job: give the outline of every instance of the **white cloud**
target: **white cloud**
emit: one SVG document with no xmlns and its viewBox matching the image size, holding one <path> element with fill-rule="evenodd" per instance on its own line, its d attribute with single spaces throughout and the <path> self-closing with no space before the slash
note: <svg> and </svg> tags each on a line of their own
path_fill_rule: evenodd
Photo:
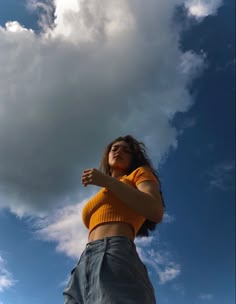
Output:
<svg viewBox="0 0 236 304">
<path fill-rule="evenodd" d="M 205 301 L 206 300 L 212 300 L 213 299 L 213 295 L 208 293 L 203 293 L 199 295 L 199 297 L 200 299 Z"/>
<path fill-rule="evenodd" d="M 56 250 L 65 254 L 69 257 L 74 259 L 78 259 L 84 249 L 86 244 L 88 241 L 88 232 L 81 220 L 82 209 L 84 202 L 73 205 L 67 206 L 59 210 L 52 215 L 36 221 L 37 228 L 37 233 L 41 239 L 48 241 L 52 241 L 57 243 Z"/>
<path fill-rule="evenodd" d="M 165 211 L 163 218 L 163 223 L 171 223 L 175 221 L 175 217 L 174 216 L 169 214 L 166 212 Z"/>
<path fill-rule="evenodd" d="M 139 237 L 135 239 L 135 244 L 140 247 L 146 247 L 151 245 L 154 239 L 154 237 L 152 236 L 148 236 L 150 237 Z"/>
<path fill-rule="evenodd" d="M 64 1 L 54 0 L 55 11 L 50 1 L 44 2 L 33 0 L 28 2 L 32 9 L 39 8 L 42 32 L 37 34 L 15 22 L 11 22 L 0 28 L 0 195 L 0 208 L 9 208 L 18 215 L 43 213 L 72 201 L 81 200 L 86 196 L 79 185 L 81 172 L 85 167 L 97 167 L 104 147 L 114 137 L 130 133 L 147 143 L 152 158 L 156 167 L 172 148 L 176 148 L 178 132 L 172 125 L 172 120 L 178 112 L 187 112 L 193 103 L 188 87 L 204 66 L 204 56 L 190 51 L 183 53 L 179 44 L 181 32 L 180 27 L 173 27 L 172 20 L 176 7 L 182 1 L 149 1 L 143 5 L 143 1 L 110 0 Z"/>
<path fill-rule="evenodd" d="M 17 33 L 24 32 L 28 32 L 26 31 L 34 32 L 31 30 L 29 30 L 23 27 L 19 22 L 15 21 L 11 22 L 7 22 L 5 25 L 6 31 L 9 32 L 14 32 L 12 33 L 16 32 L 14 33 L 19 32 Z"/>
<path fill-rule="evenodd" d="M 235 185 L 235 162 L 234 160 L 232 161 L 224 161 L 214 166 L 207 174 L 210 179 L 209 182 L 210 187 L 218 189 L 224 191 L 231 189 L 234 189 Z"/>
<path fill-rule="evenodd" d="M 172 264 L 168 266 L 167 266 L 161 271 L 159 271 L 160 281 L 161 284 L 163 284 L 174 279 L 178 276 L 179 276 L 180 272 L 180 268 L 178 264 Z"/>
<path fill-rule="evenodd" d="M 180 265 L 174 261 L 174 259 L 169 251 L 160 249 L 160 244 L 153 240 L 155 239 L 151 237 L 149 242 L 140 243 L 136 242 L 137 246 L 137 250 L 142 260 L 147 266 L 148 268 L 154 276 L 157 275 L 160 284 L 164 284 L 168 282 L 173 280 L 180 275 L 181 271 Z M 159 248 L 157 250 L 153 248 Z"/>
<path fill-rule="evenodd" d="M 74 43 L 91 42 L 97 39 L 107 39 L 130 32 L 135 27 L 135 20 L 129 9 L 129 5 L 127 1 L 122 0 L 115 4 L 115 1 L 101 1 L 95 4 L 95 1 L 75 0 L 66 1 L 60 0 L 55 0 L 55 26 L 52 31 L 48 31 L 51 36 L 64 37 Z"/>
<path fill-rule="evenodd" d="M 194 51 L 187 51 L 182 55 L 179 67 L 182 73 L 186 74 L 187 75 L 198 75 L 204 64 L 204 58 L 206 58 L 206 54 L 202 51 L 202 57 L 196 57 L 196 55 L 192 52 Z"/>
<path fill-rule="evenodd" d="M 15 279 L 14 281 L 12 275 L 6 268 L 6 263 L 4 259 L 0 256 L 0 293 L 5 291 L 5 290 L 9 288 L 15 284 Z"/>
<path fill-rule="evenodd" d="M 188 0 L 185 2 L 185 6 L 188 11 L 188 13 L 189 15 L 194 17 L 197 19 L 201 19 L 206 17 L 210 15 L 216 15 L 219 8 L 223 4 L 223 0 Z"/>
</svg>

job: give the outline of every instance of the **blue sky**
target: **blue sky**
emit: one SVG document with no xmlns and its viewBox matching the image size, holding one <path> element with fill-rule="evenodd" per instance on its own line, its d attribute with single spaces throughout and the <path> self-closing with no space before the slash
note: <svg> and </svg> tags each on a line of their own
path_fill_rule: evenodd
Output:
<svg viewBox="0 0 236 304">
<path fill-rule="evenodd" d="M 159 303 L 194 304 L 208 303 L 221 304 L 234 304 L 235 262 L 235 102 L 235 83 L 234 0 L 224 1 L 185 0 L 160 2 L 124 1 L 100 1 L 101 5 L 94 1 L 18 1 L 0 1 L 0 245 L 0 304 L 46 304 L 63 303 L 62 291 L 69 274 L 86 243 L 86 230 L 81 222 L 81 208 L 86 201 L 97 189 L 93 187 L 83 188 L 80 183 L 81 171 L 85 168 L 98 166 L 103 147 L 116 136 L 130 133 L 146 143 L 153 162 L 158 170 L 167 207 L 164 221 L 149 238 L 137 240 L 136 244 L 141 257 L 147 265 Z"/>
</svg>

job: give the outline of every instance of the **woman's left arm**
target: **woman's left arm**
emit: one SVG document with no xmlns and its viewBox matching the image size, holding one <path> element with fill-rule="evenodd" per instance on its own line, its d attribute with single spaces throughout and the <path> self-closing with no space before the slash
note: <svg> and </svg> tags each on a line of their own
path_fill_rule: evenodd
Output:
<svg viewBox="0 0 236 304">
<path fill-rule="evenodd" d="M 112 177 L 108 182 L 107 186 L 108 190 L 112 191 L 114 195 L 115 195 L 128 206 L 134 210 L 139 214 L 152 221 L 157 222 L 161 222 L 163 215 L 163 207 L 161 195 L 157 185 L 154 181 L 143 181 L 137 185 L 137 189 L 122 182 Z"/>
<path fill-rule="evenodd" d="M 84 171 L 82 177 L 82 181 L 85 187 L 86 185 L 91 184 L 107 188 L 109 190 L 118 198 L 129 207 L 131 208 L 139 214 L 152 221 L 156 222 L 160 222 L 162 219 L 164 211 L 161 195 L 157 185 L 154 181 L 143 181 L 137 185 L 137 189 L 122 182 L 110 176 L 106 175 L 102 173 L 96 169 L 88 169 Z"/>
</svg>

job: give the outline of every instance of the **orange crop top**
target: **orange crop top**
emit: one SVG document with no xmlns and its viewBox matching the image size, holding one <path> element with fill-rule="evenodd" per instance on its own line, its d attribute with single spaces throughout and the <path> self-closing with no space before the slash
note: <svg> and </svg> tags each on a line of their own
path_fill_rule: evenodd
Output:
<svg viewBox="0 0 236 304">
<path fill-rule="evenodd" d="M 82 213 L 82 218 L 85 225 L 89 230 L 90 232 L 99 225 L 103 223 L 112 222 L 125 222 L 129 224 L 133 227 L 135 236 L 146 219 L 142 216 L 138 214 L 119 199 L 113 195 L 111 191 L 109 191 L 105 188 L 102 188 L 97 194 L 90 199 L 84 207 Z M 131 174 L 122 176 L 119 180 L 136 188 L 138 184 L 144 181 L 154 181 L 158 183 L 157 179 L 152 172 L 148 167 L 138 167 Z"/>
</svg>

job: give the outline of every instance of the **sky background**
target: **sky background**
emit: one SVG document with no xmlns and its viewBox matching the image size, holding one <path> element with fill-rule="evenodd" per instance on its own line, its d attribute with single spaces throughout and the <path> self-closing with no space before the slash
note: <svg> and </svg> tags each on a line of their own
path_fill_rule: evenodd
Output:
<svg viewBox="0 0 236 304">
<path fill-rule="evenodd" d="M 119 135 L 132 134 L 147 145 L 148 152 L 159 175 L 166 204 L 166 213 L 163 221 L 149 237 L 135 240 L 140 255 L 147 267 L 156 292 L 158 303 L 193 304 L 211 303 L 218 304 L 233 304 L 235 300 L 235 65 L 235 5 L 233 0 L 187 0 L 145 1 L 104 0 L 98 1 L 66 0 L 43 1 L 31 0 L 0 0 L 0 304 L 63 304 L 62 292 L 71 272 L 87 241 L 87 232 L 81 221 L 81 211 L 84 204 L 98 189 L 93 186 L 83 188 L 80 181 L 82 169 L 98 166 L 105 145 Z"/>
</svg>

